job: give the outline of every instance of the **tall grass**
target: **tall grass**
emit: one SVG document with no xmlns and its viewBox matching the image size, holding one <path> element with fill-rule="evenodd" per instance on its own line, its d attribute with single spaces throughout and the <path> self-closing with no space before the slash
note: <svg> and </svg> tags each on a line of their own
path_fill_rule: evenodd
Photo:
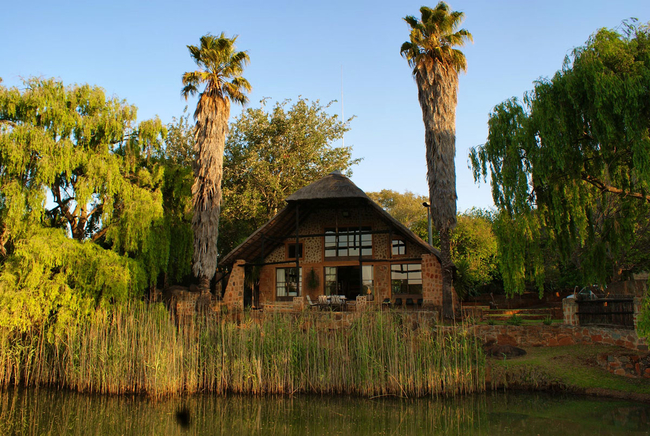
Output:
<svg viewBox="0 0 650 436">
<path fill-rule="evenodd" d="M 114 394 L 141 393 L 156 397 L 199 392 L 269 394 L 317 393 L 345 393 L 372 397 L 390 395 L 405 397 L 484 391 L 484 356 L 478 342 L 462 328 L 448 329 L 407 322 L 402 314 L 389 312 L 373 312 L 358 314 L 347 328 L 331 329 L 334 315 L 325 313 L 242 315 L 237 319 L 197 314 L 191 321 L 177 325 L 162 305 L 131 303 L 106 309 L 98 309 L 85 325 L 67 329 L 52 338 L 40 331 L 19 335 L 0 330 L 0 385 L 46 385 L 86 392 Z"/>
</svg>

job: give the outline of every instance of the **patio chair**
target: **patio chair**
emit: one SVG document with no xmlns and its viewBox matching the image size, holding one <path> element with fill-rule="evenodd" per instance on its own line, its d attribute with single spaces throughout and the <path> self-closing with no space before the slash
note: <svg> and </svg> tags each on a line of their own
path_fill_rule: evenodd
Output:
<svg viewBox="0 0 650 436">
<path fill-rule="evenodd" d="M 343 308 L 344 302 L 339 295 L 333 295 L 329 298 L 331 298 L 331 305 L 334 309 L 338 309 L 340 310 Z"/>
<path fill-rule="evenodd" d="M 394 306 L 397 307 L 401 307 L 402 305 L 402 298 L 396 298 L 394 302 Z"/>
<path fill-rule="evenodd" d="M 317 307 L 320 305 L 317 303 L 312 302 L 312 301 L 309 295 L 307 295 L 306 297 L 310 308 Z"/>
<path fill-rule="evenodd" d="M 323 309 L 328 307 L 329 305 L 328 297 L 325 295 L 320 295 L 318 298 L 318 305 L 320 309 Z"/>
<path fill-rule="evenodd" d="M 414 306 L 414 302 L 412 298 L 407 298 L 405 302 L 405 305 L 408 307 L 412 307 Z"/>
<path fill-rule="evenodd" d="M 420 307 L 424 306 L 423 305 L 423 300 L 424 299 L 421 298 L 417 299 L 417 305 Z"/>
<path fill-rule="evenodd" d="M 382 307 L 385 307 L 390 308 L 392 305 L 390 298 L 385 298 L 382 302 Z"/>
</svg>

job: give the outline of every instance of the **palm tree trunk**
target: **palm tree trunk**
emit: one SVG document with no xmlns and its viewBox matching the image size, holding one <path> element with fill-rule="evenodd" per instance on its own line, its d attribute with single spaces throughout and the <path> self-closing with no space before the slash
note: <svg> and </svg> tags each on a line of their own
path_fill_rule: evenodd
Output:
<svg viewBox="0 0 650 436">
<path fill-rule="evenodd" d="M 222 99 L 202 96 L 197 107 L 196 115 L 197 123 L 195 135 L 196 159 L 194 167 L 195 181 L 192 187 L 194 214 L 192 222 L 194 239 L 193 274 L 199 279 L 201 291 L 209 290 L 209 283 L 216 271 L 217 263 L 217 249 L 218 229 L 222 194 L 221 185 L 223 170 L 223 156 L 227 131 L 228 127 L 227 123 L 230 111 L 229 101 Z"/>
<path fill-rule="evenodd" d="M 440 237 L 441 251 L 442 284 L 442 305 L 443 319 L 454 319 L 453 301 L 452 292 L 454 292 L 452 288 L 453 266 L 451 255 L 451 229 L 444 229 L 439 232 Z"/>
</svg>

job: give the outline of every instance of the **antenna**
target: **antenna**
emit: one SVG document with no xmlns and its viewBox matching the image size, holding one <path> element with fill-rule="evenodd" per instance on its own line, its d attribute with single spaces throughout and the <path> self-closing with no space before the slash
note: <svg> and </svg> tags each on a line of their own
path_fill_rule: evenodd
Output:
<svg viewBox="0 0 650 436">
<path fill-rule="evenodd" d="M 341 64 L 341 117 L 344 124 L 345 124 L 344 110 L 343 91 L 343 68 Z M 343 132 L 342 137 L 342 146 L 344 147 L 345 145 L 344 140 L 344 136 L 345 132 Z"/>
</svg>

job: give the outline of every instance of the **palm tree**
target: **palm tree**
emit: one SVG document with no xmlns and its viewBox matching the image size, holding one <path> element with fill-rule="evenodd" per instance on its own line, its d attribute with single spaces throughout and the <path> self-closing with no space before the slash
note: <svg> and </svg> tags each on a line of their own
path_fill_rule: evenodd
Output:
<svg viewBox="0 0 650 436">
<path fill-rule="evenodd" d="M 210 281 L 216 272 L 217 260 L 217 243 L 221 198 L 221 186 L 223 167 L 223 156 L 230 112 L 230 100 L 243 105 L 249 100 L 245 93 L 251 90 L 249 82 L 241 76 L 244 68 L 249 62 L 249 57 L 246 51 L 236 51 L 235 43 L 237 36 L 229 39 L 222 33 L 219 37 L 208 34 L 200 38 L 200 47 L 188 46 L 191 56 L 198 66 L 200 70 L 184 73 L 182 79 L 183 86 L 182 95 L 187 100 L 188 96 L 199 94 L 199 86 L 205 83 L 205 88 L 200 94 L 194 116 L 196 123 L 194 136 L 195 142 L 194 182 L 192 189 L 194 214 L 192 222 L 194 234 L 194 253 L 192 263 L 193 274 L 199 279 L 199 286 L 201 293 L 208 293 L 210 289 Z"/>
<path fill-rule="evenodd" d="M 401 53 L 408 61 L 418 88 L 418 96 L 423 115 L 430 203 L 433 222 L 440 235 L 442 260 L 443 292 L 443 317 L 453 318 L 452 299 L 452 267 L 450 242 L 451 232 L 456 224 L 456 213 L 455 138 L 455 113 L 457 102 L 458 74 L 466 69 L 466 59 L 463 53 L 453 47 L 464 45 L 467 40 L 472 41 L 472 35 L 465 29 L 457 30 L 464 17 L 462 12 L 451 12 L 447 3 L 441 2 L 434 8 L 420 7 L 421 21 L 411 15 L 404 18 L 410 28 L 410 39 L 401 46 Z"/>
</svg>

